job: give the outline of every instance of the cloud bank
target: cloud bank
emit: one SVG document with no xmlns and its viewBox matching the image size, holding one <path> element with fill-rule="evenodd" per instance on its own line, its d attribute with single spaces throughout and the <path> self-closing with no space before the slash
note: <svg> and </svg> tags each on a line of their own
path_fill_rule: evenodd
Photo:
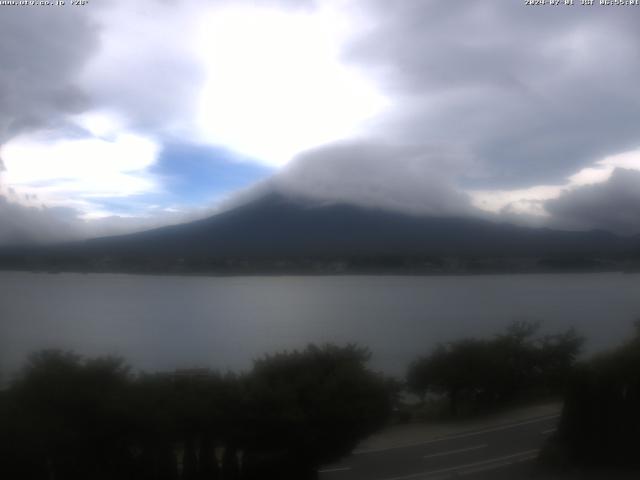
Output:
<svg viewBox="0 0 640 480">
<path fill-rule="evenodd" d="M 640 144 L 636 128 L 639 101 L 633 86 L 640 75 L 640 60 L 634 52 L 640 38 L 635 10 L 603 7 L 549 8 L 526 8 L 518 2 L 477 2 L 459 9 L 446 2 L 395 2 L 376 1 L 361 3 L 364 14 L 370 16 L 373 28 L 348 47 L 349 59 L 369 69 L 395 101 L 395 109 L 381 123 L 380 134 L 411 142 L 433 139 L 463 145 L 477 156 L 479 166 L 466 175 L 467 184 L 475 188 L 522 188 L 556 181 L 610 154 L 635 148 Z"/>
<path fill-rule="evenodd" d="M 0 145 L 13 136 L 37 128 L 53 128 L 65 120 L 66 115 L 83 111 L 89 104 L 89 96 L 78 80 L 80 72 L 98 45 L 98 35 L 94 24 L 81 9 L 58 9 L 2 7 L 0 18 L 0 63 L 2 70 L 0 77 Z"/>
<path fill-rule="evenodd" d="M 279 192 L 295 196 L 300 196 L 326 202 L 353 204 L 424 215 L 470 215 L 473 211 L 468 196 L 455 186 L 455 175 L 468 161 L 463 152 L 446 151 L 437 146 L 402 146 L 363 140 L 335 144 L 303 153 L 273 178 L 270 184 Z"/>
<path fill-rule="evenodd" d="M 640 171 L 634 170 L 616 169 L 607 181 L 583 187 L 566 193 L 558 198 L 547 202 L 546 207 L 551 215 L 550 224 L 566 228 L 583 229 L 603 229 L 613 231 L 625 235 L 640 234 Z"/>
</svg>

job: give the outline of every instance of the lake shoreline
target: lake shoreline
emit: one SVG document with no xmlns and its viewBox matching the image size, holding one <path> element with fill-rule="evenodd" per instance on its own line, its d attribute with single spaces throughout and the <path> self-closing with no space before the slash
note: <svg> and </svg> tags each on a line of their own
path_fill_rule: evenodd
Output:
<svg viewBox="0 0 640 480">
<path fill-rule="evenodd" d="M 565 270 L 550 269 L 528 270 L 449 271 L 442 272 L 424 271 L 391 270 L 353 271 L 311 271 L 307 270 L 297 271 L 253 271 L 219 272 L 171 271 L 123 270 L 84 270 L 64 269 L 58 270 L 36 269 L 0 269 L 1 273 L 21 273 L 54 275 L 65 274 L 96 275 L 123 275 L 157 277 L 202 277 L 207 278 L 268 277 L 436 277 L 467 277 L 490 276 L 525 275 L 583 275 L 616 274 L 634 275 L 640 273 L 640 268 L 628 269 L 614 269 L 592 270 L 569 269 Z"/>
</svg>

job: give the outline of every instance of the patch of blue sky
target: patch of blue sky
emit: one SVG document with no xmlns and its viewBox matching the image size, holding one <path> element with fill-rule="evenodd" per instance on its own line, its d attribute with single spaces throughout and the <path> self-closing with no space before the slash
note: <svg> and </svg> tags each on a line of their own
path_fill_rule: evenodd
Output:
<svg viewBox="0 0 640 480">
<path fill-rule="evenodd" d="M 203 146 L 190 144 L 170 144 L 164 146 L 158 160 L 152 168 L 150 173 L 155 174 L 161 183 L 167 199 L 171 199 L 171 203 L 176 203 L 182 205 L 201 206 L 225 195 L 248 186 L 271 175 L 275 171 L 268 167 L 260 165 L 241 155 L 222 147 Z"/>
<path fill-rule="evenodd" d="M 146 173 L 154 178 L 160 187 L 158 191 L 123 197 L 92 197 L 90 201 L 112 215 L 129 216 L 151 215 L 166 209 L 187 209 L 195 207 L 209 207 L 230 194 L 268 177 L 273 174 L 274 169 L 258 164 L 245 157 L 223 147 L 216 147 L 175 143 L 164 146 L 157 161 Z"/>
</svg>

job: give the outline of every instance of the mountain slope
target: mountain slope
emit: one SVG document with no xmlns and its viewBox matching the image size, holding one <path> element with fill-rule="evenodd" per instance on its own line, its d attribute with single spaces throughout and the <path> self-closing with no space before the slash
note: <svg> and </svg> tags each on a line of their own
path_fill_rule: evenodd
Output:
<svg viewBox="0 0 640 480">
<path fill-rule="evenodd" d="M 445 218 L 416 216 L 346 205 L 319 205 L 295 201 L 276 195 L 269 195 L 258 200 L 204 220 L 125 236 L 97 239 L 86 242 L 86 248 L 115 254 L 124 252 L 146 255 L 188 255 L 265 257 L 276 256 L 315 256 L 396 254 L 407 255 L 469 255 L 528 256 L 577 254 L 582 255 L 611 254 L 626 250 L 629 241 L 604 231 L 570 232 L 527 228 L 470 218 Z"/>
<path fill-rule="evenodd" d="M 450 257 L 462 258 L 599 259 L 629 258 L 638 255 L 638 239 L 624 238 L 605 231 L 575 232 L 528 228 L 473 218 L 445 218 L 417 216 L 347 205 L 321 205 L 271 194 L 204 220 L 127 235 L 101 238 L 43 249 L 15 249 L 0 255 L 0 264 L 20 268 L 30 264 L 33 268 L 68 269 L 71 264 L 81 269 L 102 268 L 107 262 L 110 270 L 130 269 L 173 270 L 177 268 L 214 270 L 221 265 L 238 265 L 239 259 L 246 271 L 257 265 L 268 270 L 276 263 L 283 261 L 299 266 L 301 261 L 348 261 L 359 258 L 371 259 L 366 265 L 383 267 L 389 258 L 402 258 L 405 266 L 415 260 L 422 262 L 426 259 Z"/>
</svg>

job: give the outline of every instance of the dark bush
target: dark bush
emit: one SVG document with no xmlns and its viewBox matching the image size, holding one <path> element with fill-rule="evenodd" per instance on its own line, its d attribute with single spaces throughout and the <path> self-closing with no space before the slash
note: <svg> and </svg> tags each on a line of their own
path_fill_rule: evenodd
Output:
<svg viewBox="0 0 640 480">
<path fill-rule="evenodd" d="M 433 352 L 412 362 L 407 373 L 407 383 L 409 390 L 423 397 L 428 393 L 443 394 L 449 399 L 451 415 L 459 415 L 461 403 L 473 411 L 498 406 L 520 398 L 529 398 L 562 393 L 567 378 L 575 362 L 583 341 L 572 329 L 562 334 L 537 337 L 538 324 L 527 322 L 515 322 L 508 327 L 505 333 L 490 339 L 479 339 L 471 338 L 438 345 Z"/>
<path fill-rule="evenodd" d="M 601 355 L 579 366 L 571 378 L 559 427 L 554 443 L 562 447 L 566 457 L 566 462 L 573 464 L 627 467 L 640 467 L 640 382 L 640 322 L 636 334 L 632 340 L 615 350 Z"/>
<path fill-rule="evenodd" d="M 113 358 L 83 359 L 71 353 L 58 351 L 43 351 L 32 355 L 19 377 L 6 391 L 0 391 L 0 457 L 3 461 L 3 477 L 24 479 L 163 480 L 305 479 L 315 477 L 318 466 L 349 453 L 358 441 L 381 426 L 390 414 L 393 391 L 384 378 L 367 370 L 368 351 L 354 346 L 340 347 L 328 345 L 321 348 L 312 345 L 303 351 L 277 354 L 256 361 L 253 371 L 243 376 L 223 375 L 202 369 L 133 376 L 122 360 Z"/>
<path fill-rule="evenodd" d="M 248 381 L 249 407 L 246 412 L 253 416 L 247 423 L 253 426 L 254 437 L 248 449 L 263 454 L 270 454 L 272 460 L 280 455 L 287 465 L 280 477 L 295 479 L 313 478 L 319 465 L 337 460 L 351 451 L 360 440 L 382 426 L 391 412 L 392 400 L 392 390 L 382 377 L 371 372 L 365 367 L 370 355 L 367 350 L 351 345 L 344 348 L 327 345 L 321 348 L 311 345 L 305 351 L 278 354 L 257 360 Z"/>
</svg>

